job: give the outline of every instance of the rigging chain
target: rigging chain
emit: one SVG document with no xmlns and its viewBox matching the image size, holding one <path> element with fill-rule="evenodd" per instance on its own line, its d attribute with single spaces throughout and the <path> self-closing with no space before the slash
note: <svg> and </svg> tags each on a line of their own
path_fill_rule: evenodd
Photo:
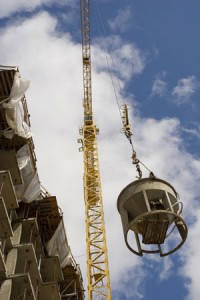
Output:
<svg viewBox="0 0 200 300">
<path fill-rule="evenodd" d="M 133 145 L 132 138 L 133 134 L 131 130 L 131 127 L 129 121 L 128 112 L 128 108 L 127 104 L 123 104 L 121 107 L 122 111 L 122 119 L 123 127 L 121 131 L 123 132 L 129 141 L 131 145 L 132 150 L 132 154 L 131 159 L 132 157 L 132 163 L 136 166 L 136 170 L 138 173 L 138 174 L 137 178 L 140 179 L 142 178 L 142 172 L 139 164 L 142 164 L 149 172 L 150 179 L 151 178 L 155 178 L 155 177 L 154 173 L 145 166 L 137 157 L 137 155 Z"/>
</svg>

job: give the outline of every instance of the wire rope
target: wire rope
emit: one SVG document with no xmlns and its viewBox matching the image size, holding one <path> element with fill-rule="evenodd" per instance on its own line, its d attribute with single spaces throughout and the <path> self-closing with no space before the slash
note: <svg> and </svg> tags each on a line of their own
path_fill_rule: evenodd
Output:
<svg viewBox="0 0 200 300">
<path fill-rule="evenodd" d="M 130 125 L 128 123 L 128 130 L 127 130 L 125 125 L 124 124 L 124 118 L 121 107 L 123 106 L 127 106 L 125 102 L 123 90 L 121 86 L 117 70 L 113 56 L 111 52 L 109 52 L 108 48 L 104 42 L 103 41 L 102 46 L 103 50 L 106 60 L 108 71 L 109 77 L 110 77 L 114 92 L 115 97 L 119 112 L 123 127 L 122 132 L 124 132 L 131 145 L 132 151 L 132 162 L 135 166 L 136 164 L 136 169 L 138 173 L 139 180 L 142 176 L 142 172 L 140 169 L 139 163 L 147 170 L 149 171 L 149 175 L 152 179 L 153 178 L 155 177 L 153 172 L 140 160 L 137 157 L 136 152 L 133 146 L 132 139 L 132 135 L 133 135 L 130 129 Z M 96 18 L 97 22 L 97 26 L 99 31 L 100 36 L 103 36 L 104 40 L 106 41 L 108 38 L 104 24 L 102 20 L 103 20 L 99 7 L 96 0 L 94 0 L 96 10 L 95 11 Z M 113 72 L 115 76 L 115 77 L 118 87 L 119 94 L 121 98 L 122 105 L 120 105 L 120 101 L 115 84 L 113 76 Z M 108 53 L 111 61 L 111 63 L 109 62 Z"/>
<path fill-rule="evenodd" d="M 125 104 L 123 93 L 119 80 L 117 74 L 117 72 L 112 54 L 108 50 L 108 46 L 107 48 L 104 41 L 102 45 L 102 46 L 106 60 L 109 76 L 111 80 L 117 104 L 121 119 L 122 121 L 122 113 L 120 107 L 121 107 L 120 102 L 115 85 L 113 76 L 112 71 L 112 69 L 115 75 L 115 78 L 117 82 L 121 97 L 124 104 Z M 106 32 L 105 27 L 103 23 L 101 13 L 98 5 L 96 0 L 94 1 L 96 8 L 95 12 L 96 16 L 97 24 L 100 36 L 103 36 L 104 40 L 107 41 L 105 40 L 109 37 L 108 36 Z M 111 59 L 111 65 L 108 58 L 108 53 Z"/>
</svg>

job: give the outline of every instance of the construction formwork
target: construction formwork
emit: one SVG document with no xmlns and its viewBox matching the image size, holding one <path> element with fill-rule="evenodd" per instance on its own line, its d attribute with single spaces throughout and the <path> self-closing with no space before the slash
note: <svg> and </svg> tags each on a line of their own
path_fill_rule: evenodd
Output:
<svg viewBox="0 0 200 300">
<path fill-rule="evenodd" d="M 40 183 L 36 165 L 36 158 L 34 150 L 34 145 L 30 128 L 30 123 L 26 100 L 24 95 L 29 85 L 29 81 L 21 78 L 17 67 L 0 66 L 0 300 L 24 300 L 49 299 L 53 300 L 64 299 L 84 299 L 83 281 L 80 269 L 73 257 L 69 247 L 65 230 L 64 225 L 62 212 L 58 205 L 56 197 L 51 195 L 42 187 Z"/>
</svg>

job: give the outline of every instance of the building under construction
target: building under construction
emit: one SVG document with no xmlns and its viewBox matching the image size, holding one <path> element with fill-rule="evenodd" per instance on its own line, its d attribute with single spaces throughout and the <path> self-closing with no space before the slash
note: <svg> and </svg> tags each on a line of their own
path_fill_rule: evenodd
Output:
<svg viewBox="0 0 200 300">
<path fill-rule="evenodd" d="M 0 163 L 0 281 L 0 300 L 14 300 L 51 299 L 55 300 L 64 299 L 84 299 L 84 293 L 82 277 L 79 266 L 76 263 L 70 250 L 65 231 L 62 212 L 58 205 L 56 197 L 51 195 L 41 186 L 37 170 L 33 139 L 30 128 L 30 123 L 26 100 L 24 95 L 29 85 L 29 81 L 22 79 L 17 67 L 10 67 L 0 66 Z"/>
<path fill-rule="evenodd" d="M 36 165 L 36 160 L 25 93 L 29 86 L 29 81 L 21 78 L 17 67 L 0 66 L 0 229 L 0 300 L 54 300 L 65 299 L 80 300 L 84 299 L 84 293 L 83 282 L 80 270 L 74 259 L 69 247 L 65 231 L 62 212 L 59 208 L 56 197 L 51 195 L 41 186 Z M 171 184 L 154 176 L 154 173 L 150 171 L 149 178 L 142 178 L 142 172 L 139 166 L 147 167 L 137 158 L 132 141 L 127 105 L 123 104 L 121 117 L 124 132 L 132 149 L 132 162 L 136 167 L 138 174 L 138 179 L 126 186 L 118 197 L 117 206 L 121 217 L 125 243 L 128 249 L 138 256 L 145 254 L 158 254 L 162 257 L 170 254 L 181 248 L 187 237 L 187 226 L 182 217 L 183 204 L 180 200 L 177 192 Z M 94 122 L 92 104 L 91 63 L 90 42 L 90 0 L 80 0 L 82 44 L 83 84 L 83 98 L 84 122 L 79 131 L 81 137 L 77 140 L 81 145 L 79 151 L 83 152 L 84 172 L 83 180 L 84 188 L 86 232 L 87 276 L 87 290 L 88 300 L 112 300 L 107 249 L 98 155 L 98 148 L 96 136 L 100 133 Z"/>
</svg>

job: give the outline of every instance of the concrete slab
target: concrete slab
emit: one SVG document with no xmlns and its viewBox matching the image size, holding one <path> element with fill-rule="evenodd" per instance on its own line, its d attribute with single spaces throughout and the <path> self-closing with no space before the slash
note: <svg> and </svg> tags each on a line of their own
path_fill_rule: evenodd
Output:
<svg viewBox="0 0 200 300">
<path fill-rule="evenodd" d="M 12 179 L 14 185 L 18 185 L 23 183 L 21 173 L 18 164 L 15 150 L 0 150 L 0 171 L 9 170 L 11 175 Z"/>
<path fill-rule="evenodd" d="M 64 279 L 58 256 L 54 256 L 52 257 L 44 257 L 41 259 L 40 270 L 43 282 L 51 282 L 64 280 Z"/>
<path fill-rule="evenodd" d="M 3 282 L 0 288 L 0 299 L 3 300 L 10 300 L 11 293 L 12 287 L 12 280 L 10 279 L 8 279 L 4 281 Z"/>
<path fill-rule="evenodd" d="M 9 171 L 0 171 L 0 196 L 3 197 L 7 210 L 15 209 L 18 208 L 18 204 L 14 188 L 12 181 L 11 176 Z"/>
<path fill-rule="evenodd" d="M 0 199 L 0 238 L 4 238 L 11 237 L 13 234 L 12 228 L 10 223 L 10 219 L 8 215 L 7 210 L 5 205 L 4 200 L 1 196 Z"/>
</svg>

